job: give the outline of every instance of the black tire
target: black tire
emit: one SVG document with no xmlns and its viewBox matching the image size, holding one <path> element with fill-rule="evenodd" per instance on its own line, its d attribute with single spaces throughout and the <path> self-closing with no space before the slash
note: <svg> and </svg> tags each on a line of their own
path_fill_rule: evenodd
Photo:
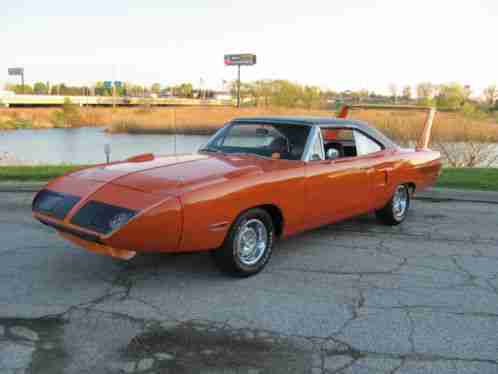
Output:
<svg viewBox="0 0 498 374">
<path fill-rule="evenodd" d="M 382 222 L 387 225 L 398 225 L 404 221 L 407 215 L 408 210 L 410 205 L 410 190 L 407 185 L 400 185 L 396 187 L 394 194 L 386 205 L 381 209 L 376 211 L 376 215 L 378 219 Z M 397 193 L 401 193 L 401 200 L 404 200 L 404 208 L 401 210 L 399 205 L 397 205 L 398 198 L 400 197 Z"/>
<path fill-rule="evenodd" d="M 265 267 L 271 256 L 273 248 L 275 235 L 273 222 L 271 217 L 265 210 L 256 208 L 247 211 L 240 215 L 231 226 L 222 246 L 213 252 L 213 256 L 218 267 L 224 272 L 233 276 L 242 277 L 247 277 L 258 273 Z M 241 243 L 246 243 L 244 233 L 248 234 L 251 240 L 256 234 L 254 248 L 249 255 L 243 256 L 243 250 L 246 246 L 241 247 Z M 266 242 L 263 250 L 263 241 L 266 240 Z M 247 232 L 252 230 L 252 234 Z M 252 247 L 248 244 L 247 248 Z M 254 254 L 251 258 L 250 254 Z"/>
</svg>

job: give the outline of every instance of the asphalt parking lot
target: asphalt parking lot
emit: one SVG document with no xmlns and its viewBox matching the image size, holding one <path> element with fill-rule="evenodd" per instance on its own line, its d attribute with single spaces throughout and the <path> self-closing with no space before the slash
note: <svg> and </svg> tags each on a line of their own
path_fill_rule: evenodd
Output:
<svg viewBox="0 0 498 374">
<path fill-rule="evenodd" d="M 31 193 L 0 193 L 0 373 L 307 373 L 498 373 L 498 204 L 414 200 L 410 216 L 402 226 L 394 228 L 382 226 L 369 216 L 322 228 L 279 243 L 270 264 L 260 275 L 247 279 L 229 279 L 217 271 L 208 254 L 172 255 L 143 255 L 125 262 L 89 253 L 66 242 L 51 230 L 35 222 L 30 215 Z"/>
</svg>

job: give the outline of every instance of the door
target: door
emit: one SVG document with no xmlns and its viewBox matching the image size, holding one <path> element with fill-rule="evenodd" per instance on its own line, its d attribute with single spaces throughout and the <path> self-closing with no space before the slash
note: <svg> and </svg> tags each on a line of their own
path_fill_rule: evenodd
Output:
<svg viewBox="0 0 498 374">
<path fill-rule="evenodd" d="M 370 187 L 369 194 L 368 210 L 378 209 L 384 205 L 391 195 L 390 180 L 395 161 L 390 156 L 393 150 L 383 149 L 382 145 L 372 138 L 355 129 L 353 133 L 358 160 L 361 160 L 364 168 L 367 169 Z"/>
<path fill-rule="evenodd" d="M 307 214 L 304 220 L 306 228 L 316 227 L 353 216 L 368 210 L 370 185 L 368 164 L 360 157 L 346 157 L 333 160 L 326 160 L 324 156 L 323 141 L 319 131 L 311 152 L 311 156 L 305 167 L 305 197 Z"/>
</svg>

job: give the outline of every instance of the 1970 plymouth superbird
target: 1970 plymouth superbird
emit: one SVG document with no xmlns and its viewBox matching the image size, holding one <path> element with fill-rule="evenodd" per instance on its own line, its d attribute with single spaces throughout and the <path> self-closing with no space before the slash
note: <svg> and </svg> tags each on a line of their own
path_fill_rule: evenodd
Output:
<svg viewBox="0 0 498 374">
<path fill-rule="evenodd" d="M 149 154 L 133 157 L 125 161 L 99 165 L 70 173 L 52 181 L 37 194 L 33 202 L 33 215 L 41 222 L 56 229 L 63 237 L 92 251 L 128 260 L 138 252 L 168 252 L 213 251 L 214 257 L 221 269 L 233 275 L 246 276 L 259 272 L 269 261 L 276 239 L 372 211 L 386 224 L 397 225 L 405 219 L 412 194 L 433 184 L 441 171 L 440 153 L 426 149 L 431 129 L 427 124 L 420 144 L 414 149 L 402 149 L 378 131 L 363 122 L 342 118 L 263 117 L 235 119 L 219 130 L 197 154 L 160 157 Z M 346 109 L 339 117 L 347 117 Z"/>
</svg>

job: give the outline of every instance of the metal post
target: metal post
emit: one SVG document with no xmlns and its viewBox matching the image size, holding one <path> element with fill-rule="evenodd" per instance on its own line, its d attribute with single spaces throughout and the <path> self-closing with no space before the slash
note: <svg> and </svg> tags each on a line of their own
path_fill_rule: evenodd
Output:
<svg viewBox="0 0 498 374">
<path fill-rule="evenodd" d="M 237 86 L 237 108 L 240 108 L 240 95 L 241 77 L 240 79 L 241 73 L 241 66 L 239 65 L 237 65 L 238 69 Z"/>
<path fill-rule="evenodd" d="M 177 148 L 176 135 L 177 131 L 176 124 L 176 107 L 173 107 L 173 121 L 174 139 L 174 154 L 176 157 L 177 153 Z"/>
<path fill-rule="evenodd" d="M 112 87 L 112 91 L 113 101 L 112 106 L 113 104 L 113 109 L 117 108 L 116 107 L 116 83 L 114 80 Z"/>
<path fill-rule="evenodd" d="M 23 95 L 25 91 L 24 84 L 25 86 L 24 79 L 24 71 L 22 71 L 21 76 L 22 86 L 21 91 Z"/>
<path fill-rule="evenodd" d="M 106 158 L 106 162 L 107 164 L 110 163 L 111 147 L 109 143 L 106 143 L 104 146 L 104 151 Z"/>
</svg>

